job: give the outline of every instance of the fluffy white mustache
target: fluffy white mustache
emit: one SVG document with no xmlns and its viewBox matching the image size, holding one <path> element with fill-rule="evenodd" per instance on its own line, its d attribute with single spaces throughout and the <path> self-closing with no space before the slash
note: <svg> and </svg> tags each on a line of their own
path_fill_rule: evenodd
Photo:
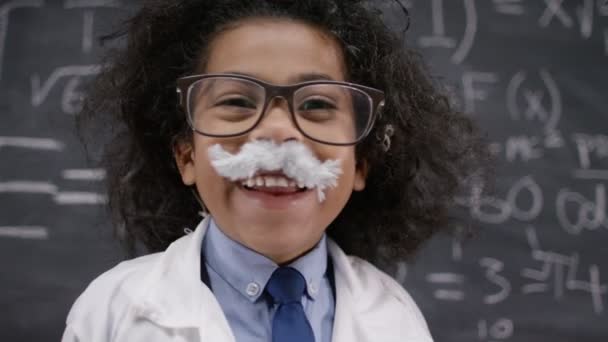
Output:
<svg viewBox="0 0 608 342">
<path fill-rule="evenodd" d="M 323 202 L 326 197 L 324 192 L 327 188 L 337 186 L 337 178 L 342 172 L 340 160 L 327 160 L 322 162 L 316 158 L 306 145 L 296 141 L 288 141 L 279 145 L 269 140 L 256 140 L 244 144 L 238 153 L 232 154 L 224 150 L 220 143 L 209 147 L 208 152 L 212 165 L 220 175 L 233 181 L 251 178 L 259 171 L 281 171 L 288 177 L 309 188 L 316 188 L 319 202 Z"/>
</svg>

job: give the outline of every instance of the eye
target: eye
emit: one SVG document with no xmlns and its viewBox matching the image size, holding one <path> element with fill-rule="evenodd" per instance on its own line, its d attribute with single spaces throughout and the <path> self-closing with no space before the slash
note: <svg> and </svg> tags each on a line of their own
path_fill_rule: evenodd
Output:
<svg viewBox="0 0 608 342">
<path fill-rule="evenodd" d="M 256 106 L 255 102 L 249 99 L 241 97 L 238 98 L 236 97 L 232 98 L 231 98 L 220 101 L 217 105 L 220 106 L 229 106 L 234 107 L 251 108 L 255 110 Z"/>
<path fill-rule="evenodd" d="M 299 110 L 309 111 L 310 110 L 335 109 L 335 106 L 329 102 L 322 99 L 310 99 L 301 104 Z"/>
</svg>

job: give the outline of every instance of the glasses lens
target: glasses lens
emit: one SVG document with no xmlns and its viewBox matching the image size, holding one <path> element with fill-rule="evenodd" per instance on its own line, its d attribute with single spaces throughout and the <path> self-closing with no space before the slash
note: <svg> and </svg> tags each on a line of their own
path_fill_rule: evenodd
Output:
<svg viewBox="0 0 608 342">
<path fill-rule="evenodd" d="M 293 105 L 298 125 L 306 134 L 315 139 L 330 143 L 346 144 L 358 141 L 365 133 L 370 123 L 372 115 L 372 100 L 367 94 L 355 88 L 343 85 L 329 84 L 321 84 L 303 87 L 294 94 Z"/>
<path fill-rule="evenodd" d="M 192 84 L 188 93 L 188 110 L 190 122 L 196 130 L 206 134 L 215 135 L 229 135 L 238 134 L 248 130 L 254 125 L 262 111 L 265 95 L 264 88 L 252 82 L 242 79 L 226 77 L 213 77 L 202 79 Z"/>
</svg>

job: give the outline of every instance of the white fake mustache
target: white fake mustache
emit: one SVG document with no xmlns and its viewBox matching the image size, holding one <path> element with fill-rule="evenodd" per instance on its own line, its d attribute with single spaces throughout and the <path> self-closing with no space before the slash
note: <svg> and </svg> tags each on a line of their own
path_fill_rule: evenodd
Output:
<svg viewBox="0 0 608 342">
<path fill-rule="evenodd" d="M 316 158 L 306 145 L 297 141 L 288 141 L 279 145 L 269 140 L 257 140 L 244 144 L 238 153 L 232 154 L 224 150 L 220 143 L 209 147 L 208 151 L 211 164 L 220 175 L 233 181 L 242 180 L 250 178 L 260 171 L 281 171 L 288 177 L 309 188 L 316 188 L 319 202 L 323 202 L 326 197 L 324 191 L 328 188 L 337 186 L 337 178 L 342 172 L 340 160 L 327 160 L 322 162 Z"/>
</svg>

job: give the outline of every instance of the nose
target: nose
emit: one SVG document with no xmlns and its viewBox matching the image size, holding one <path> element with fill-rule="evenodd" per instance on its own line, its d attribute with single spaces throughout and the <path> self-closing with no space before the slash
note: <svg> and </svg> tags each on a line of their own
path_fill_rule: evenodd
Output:
<svg viewBox="0 0 608 342">
<path fill-rule="evenodd" d="M 294 123 L 286 100 L 281 97 L 275 97 L 269 101 L 267 108 L 266 108 L 260 123 L 250 132 L 249 137 L 252 141 L 260 139 L 271 140 L 278 144 L 291 140 L 302 141 L 303 136 Z"/>
</svg>

